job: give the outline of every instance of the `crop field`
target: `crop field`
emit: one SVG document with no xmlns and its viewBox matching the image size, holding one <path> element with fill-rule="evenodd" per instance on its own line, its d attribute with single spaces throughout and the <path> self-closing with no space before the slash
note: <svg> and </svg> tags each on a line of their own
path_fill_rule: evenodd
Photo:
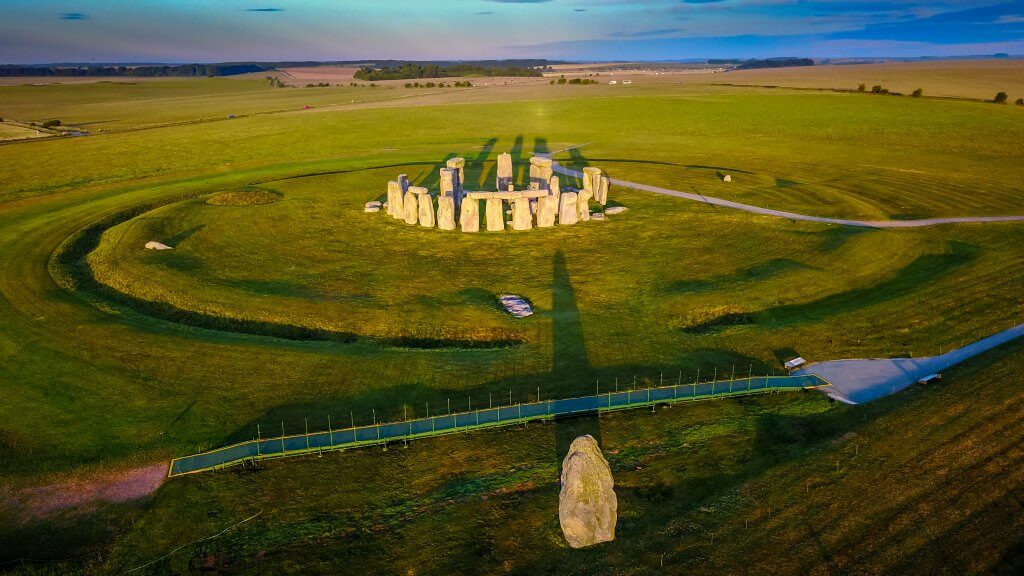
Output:
<svg viewBox="0 0 1024 576">
<path fill-rule="evenodd" d="M 468 189 L 493 189 L 498 153 L 511 152 L 518 182 L 524 182 L 532 153 L 551 153 L 565 167 L 597 166 L 615 178 L 812 215 L 872 220 L 1024 214 L 1024 108 L 982 102 L 714 85 L 717 76 L 621 87 L 552 85 L 537 81 L 429 91 L 396 86 L 277 89 L 258 78 L 0 87 L 0 117 L 28 123 L 57 118 L 90 134 L 0 145 L 0 473 L 0 542 L 0 572 L 31 574 L 180 573 L 781 574 L 1014 573 L 1024 569 L 1023 345 L 1013 343 L 947 372 L 942 382 L 860 406 L 838 405 L 813 392 L 700 402 L 283 460 L 168 480 L 143 498 L 128 497 L 135 471 L 164 469 L 171 457 L 268 435 L 400 419 L 501 402 L 564 397 L 717 375 L 780 372 L 782 362 L 798 354 L 812 360 L 933 355 L 1022 322 L 1024 226 L 1016 223 L 947 225 L 914 229 L 858 229 L 761 216 L 613 186 L 610 201 L 629 210 L 572 227 L 472 234 L 414 227 L 362 208 L 400 174 L 434 190 L 446 158 L 465 157 Z M 559 536 L 558 468 L 569 442 L 581 432 L 598 436 L 615 475 L 619 506 L 619 538 L 597 549 L 571 550 Z M 514 320 L 497 303 L 503 292 L 524 296 L 537 313 Z M 70 486 L 103 494 L 85 503 L 60 496 Z M 174 250 L 144 250 L 150 240 Z"/>
</svg>

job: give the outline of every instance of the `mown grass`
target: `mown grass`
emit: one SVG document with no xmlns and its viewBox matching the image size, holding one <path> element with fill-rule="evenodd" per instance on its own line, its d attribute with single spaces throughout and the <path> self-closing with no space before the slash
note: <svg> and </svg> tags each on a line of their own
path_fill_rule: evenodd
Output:
<svg viewBox="0 0 1024 576">
<path fill-rule="evenodd" d="M 582 98 L 283 114 L 0 147 L 0 160 L 15 169 L 0 172 L 0 414 L 0 485 L 16 490 L 91 471 L 123 468 L 254 436 L 257 424 L 294 433 L 336 419 L 392 419 L 452 400 L 561 395 L 607 387 L 731 369 L 769 370 L 794 351 L 813 359 L 931 353 L 1020 322 L 1021 230 L 1015 225 L 953 226 L 907 231 L 859 231 L 758 217 L 626 190 L 613 190 L 612 198 L 631 209 L 602 223 L 526 233 L 465 235 L 413 228 L 361 210 L 400 171 L 430 185 L 438 162 L 454 154 L 468 158 L 473 187 L 492 181 L 495 154 L 510 149 L 521 163 L 532 153 L 590 143 L 558 157 L 569 165 L 595 164 L 624 179 L 770 203 L 772 207 L 848 216 L 953 215 L 1020 211 L 1020 124 L 1016 109 L 978 104 L 736 89 L 658 86 L 624 97 Z M 925 562 L 943 561 L 939 537 L 980 550 L 976 564 L 946 563 L 973 572 L 1011 562 L 1020 527 L 981 501 L 958 502 L 977 534 L 1003 535 L 986 544 L 926 510 L 948 506 L 928 477 L 911 474 L 911 464 L 938 450 L 934 470 L 970 464 L 961 476 L 984 485 L 987 501 L 1008 504 L 1018 477 L 982 465 L 986 436 L 980 423 L 1001 428 L 997 444 L 1020 440 L 1019 420 L 1012 417 L 1019 349 L 1012 347 L 1000 364 L 964 379 L 968 397 L 951 385 L 860 409 L 834 408 L 817 395 L 712 403 L 657 414 L 620 414 L 600 423 L 623 493 L 621 544 L 575 554 L 561 547 L 552 514 L 559 446 L 578 429 L 557 426 L 437 440 L 382 454 L 372 450 L 171 482 L 150 503 L 103 508 L 110 535 L 97 536 L 93 516 L 71 515 L 25 526 L 5 516 L 12 546 L 3 559 L 87 557 L 51 569 L 114 571 L 135 566 L 264 510 L 253 524 L 158 564 L 152 573 L 197 570 L 208 561 L 227 570 L 299 571 L 552 572 L 567 564 L 582 572 L 653 571 L 662 552 L 675 570 L 742 572 L 741 557 L 784 573 L 828 566 L 867 566 L 865 572 L 911 571 L 896 560 L 903 551 Z M 842 520 L 822 545 L 810 546 L 826 504 L 791 491 L 805 477 L 825 476 L 824 456 L 846 454 L 830 441 L 848 430 L 865 437 L 916 438 L 919 442 L 877 446 L 895 465 L 876 459 L 836 493 L 861 505 L 828 512 Z M 917 487 L 930 541 L 897 531 L 886 554 L 872 555 L 854 544 L 889 525 L 897 509 L 857 494 L 907 484 Z M 145 301 L 217 319 L 249 320 L 367 336 L 348 343 L 291 340 L 155 316 Z M 415 349 L 387 339 L 486 339 L 501 335 L 523 343 L 499 350 Z M 253 186 L 276 190 L 279 202 L 253 206 L 209 206 L 206 196 Z M 729 494 L 761 485 L 774 519 L 787 506 L 805 510 L 777 525 Z M 520 292 L 538 307 L 535 318 L 514 322 L 493 305 L 494 293 Z M 126 303 L 62 276 L 72 266 L 139 301 Z M 51 269 L 57 249 L 85 232 L 95 241 Z M 737 530 L 739 519 L 763 518 L 772 529 L 760 540 Z M 176 249 L 159 254 L 140 247 L 152 238 L 171 242 Z M 714 173 L 728 170 L 736 181 L 727 189 Z M 721 325 L 731 314 L 750 318 L 745 324 Z"/>
</svg>

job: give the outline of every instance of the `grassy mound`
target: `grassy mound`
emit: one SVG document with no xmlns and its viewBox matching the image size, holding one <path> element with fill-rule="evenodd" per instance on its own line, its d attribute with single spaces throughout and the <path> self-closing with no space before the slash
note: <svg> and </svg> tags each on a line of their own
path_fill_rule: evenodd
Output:
<svg viewBox="0 0 1024 576">
<path fill-rule="evenodd" d="M 213 195 L 207 200 L 207 204 L 218 206 L 238 206 L 271 204 L 277 202 L 280 198 L 280 194 L 272 191 L 261 189 L 247 189 L 242 190 L 223 192 Z"/>
</svg>

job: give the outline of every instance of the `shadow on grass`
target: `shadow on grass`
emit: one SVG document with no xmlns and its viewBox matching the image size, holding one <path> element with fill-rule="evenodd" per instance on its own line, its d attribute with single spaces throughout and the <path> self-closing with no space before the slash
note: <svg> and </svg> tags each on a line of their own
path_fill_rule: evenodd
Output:
<svg viewBox="0 0 1024 576">
<path fill-rule="evenodd" d="M 777 258 L 728 274 L 722 275 L 707 279 L 693 280 L 680 280 L 669 283 L 664 289 L 665 292 L 677 294 L 699 293 L 726 288 L 738 283 L 765 280 L 789 271 L 813 269 L 813 267 L 798 261 L 786 258 Z"/>
</svg>

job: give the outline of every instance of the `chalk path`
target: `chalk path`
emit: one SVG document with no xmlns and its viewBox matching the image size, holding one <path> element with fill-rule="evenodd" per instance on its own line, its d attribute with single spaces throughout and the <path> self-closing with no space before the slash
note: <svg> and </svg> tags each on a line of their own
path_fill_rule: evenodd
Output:
<svg viewBox="0 0 1024 576">
<path fill-rule="evenodd" d="M 833 385 L 825 390 L 828 395 L 840 401 L 852 404 L 864 403 L 900 391 L 926 376 L 937 373 L 1024 335 L 1024 323 L 965 346 L 937 356 L 917 358 L 879 359 L 861 359 L 829 361 L 813 364 L 794 373 L 798 375 L 817 375 Z"/>
<path fill-rule="evenodd" d="M 745 211 L 751 213 L 801 221 L 869 228 L 913 228 L 956 223 L 987 223 L 1024 221 L 1024 215 L 934 218 L 910 220 L 892 220 L 866 221 L 820 217 L 764 208 L 703 195 L 662 188 L 613 178 L 609 181 L 613 185 L 691 200 L 707 204 Z M 552 170 L 560 174 L 582 178 L 582 172 L 566 168 L 553 161 Z"/>
</svg>

